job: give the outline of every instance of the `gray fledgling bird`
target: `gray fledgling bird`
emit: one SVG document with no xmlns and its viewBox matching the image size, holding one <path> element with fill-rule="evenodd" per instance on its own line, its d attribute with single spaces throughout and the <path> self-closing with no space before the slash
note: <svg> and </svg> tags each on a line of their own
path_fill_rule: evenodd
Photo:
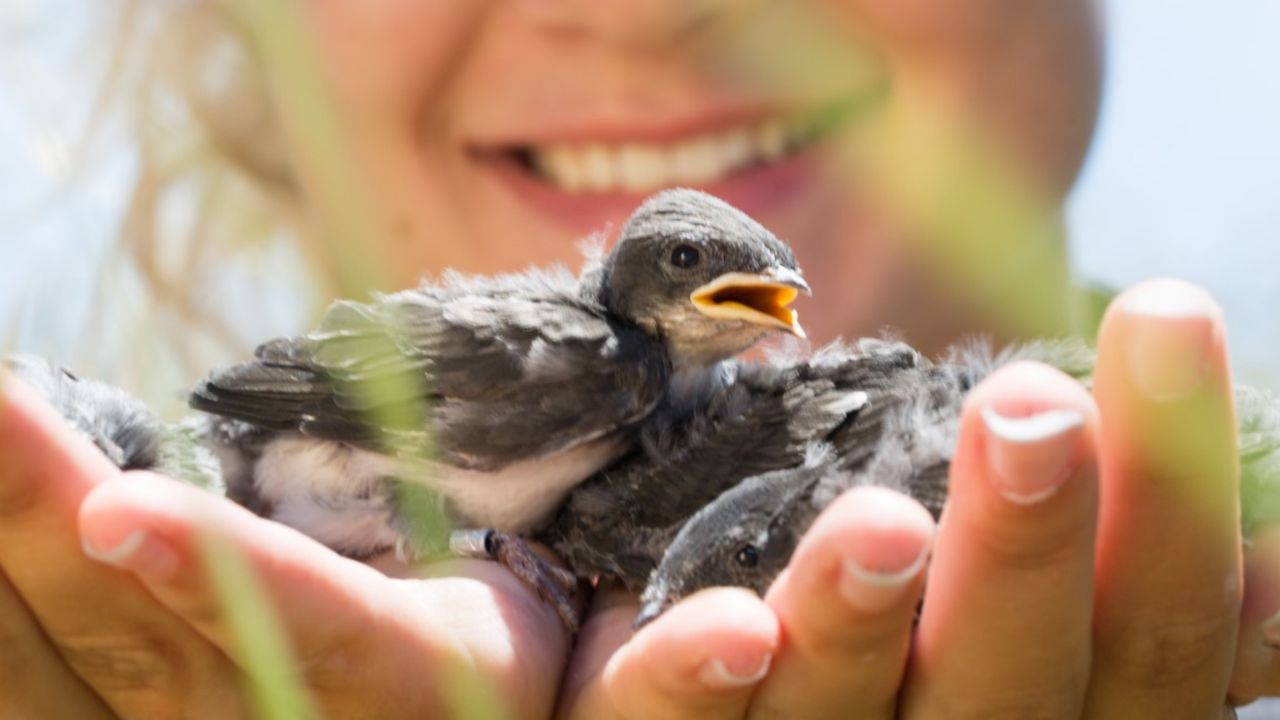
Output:
<svg viewBox="0 0 1280 720">
<path fill-rule="evenodd" d="M 906 412 L 887 418 L 884 439 L 872 443 L 874 451 L 857 461 L 839 457 L 832 445 L 814 444 L 803 465 L 749 477 L 697 511 L 681 528 L 651 576 L 641 598 L 642 608 L 636 619 L 637 626 L 650 622 L 676 601 L 703 588 L 725 585 L 747 587 L 762 595 L 786 565 L 800 539 L 822 510 L 848 488 L 870 484 L 887 487 L 917 498 L 937 518 L 945 501 L 947 478 L 954 435 L 954 422 L 923 426 Z"/>
<path fill-rule="evenodd" d="M 882 444 L 886 422 L 905 404 L 917 408 L 916 423 L 923 426 L 955 413 L 966 390 L 994 368 L 1014 359 L 1041 359 L 1080 374 L 1092 365 L 1091 352 L 1080 343 L 1044 342 L 1015 347 L 995 356 L 976 343 L 947 362 L 934 365 L 905 343 L 866 338 L 851 346 L 835 343 L 804 359 L 783 359 L 768 363 L 738 363 L 700 412 L 677 419 L 655 413 L 643 428 L 641 448 L 576 488 L 540 539 L 556 549 L 579 576 L 615 579 L 634 591 L 643 587 L 682 525 L 697 510 L 749 476 L 799 466 L 815 443 L 825 443 L 849 463 L 863 462 Z"/>
<path fill-rule="evenodd" d="M 830 437 L 868 407 L 869 394 L 879 394 L 898 374 L 917 365 L 918 355 L 906 345 L 869 340 L 860 343 L 855 352 L 835 345 L 806 360 L 761 363 L 741 362 L 723 365 L 724 376 L 698 412 L 680 416 L 657 412 L 643 425 L 637 450 L 576 488 L 539 539 L 553 547 L 579 576 L 607 576 L 638 592 L 646 581 L 680 526 L 692 513 L 746 477 L 800 464 L 810 443 Z"/>
<path fill-rule="evenodd" d="M 815 445 L 804 465 L 750 477 L 700 509 L 674 537 L 642 596 L 637 625 L 647 623 L 681 598 L 703 588 L 725 585 L 747 587 L 762 595 L 787 564 L 799 540 L 821 511 L 845 490 L 862 484 L 889 487 L 919 499 L 937 518 L 945 501 L 950 461 L 958 430 L 959 401 L 938 406 L 919 397 L 894 407 L 884 420 L 882 437 L 865 459 L 854 459 L 828 444 Z M 1276 485 L 1280 480 L 1280 398 L 1271 392 L 1239 386 L 1236 390 L 1240 445 L 1242 525 L 1245 538 L 1258 524 L 1280 518 L 1280 503 Z"/>
<path fill-rule="evenodd" d="M 140 402 L 118 388 L 97 381 L 81 378 L 64 368 L 32 355 L 15 355 L 6 358 L 0 363 L 18 378 L 41 394 L 68 422 L 80 434 L 95 444 L 112 463 L 122 470 L 150 470 L 218 492 L 222 485 L 221 470 L 216 459 L 205 444 L 203 423 L 194 422 L 166 423 L 154 415 Z"/>
<path fill-rule="evenodd" d="M 483 550 L 509 565 L 566 614 L 567 600 L 542 581 L 549 573 L 514 536 L 540 528 L 574 486 L 631 449 L 640 423 L 657 409 L 679 416 L 702 404 L 721 376 L 721 363 L 774 332 L 804 335 L 789 303 L 808 289 L 791 250 L 759 224 L 728 204 L 699 191 L 672 189 L 649 198 L 628 220 L 613 251 L 575 278 L 557 269 L 486 278 L 446 274 L 443 282 L 376 298 L 371 303 L 335 302 L 315 332 L 262 344 L 252 362 L 212 373 L 191 395 L 191 407 L 225 418 L 214 429 L 215 446 L 224 464 L 229 496 L 265 516 L 279 520 L 352 557 L 366 557 L 394 547 L 416 557 L 445 549 L 438 522 L 424 530 L 406 506 L 434 506 L 458 527 L 495 528 L 484 536 Z M 542 567 L 536 579 L 526 570 L 531 563 Z"/>
</svg>

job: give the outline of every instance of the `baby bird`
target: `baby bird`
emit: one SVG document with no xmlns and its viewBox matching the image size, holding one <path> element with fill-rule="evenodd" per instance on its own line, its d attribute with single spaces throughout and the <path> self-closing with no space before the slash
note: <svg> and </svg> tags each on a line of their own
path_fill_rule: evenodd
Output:
<svg viewBox="0 0 1280 720">
<path fill-rule="evenodd" d="M 149 470 L 187 481 L 214 491 L 220 491 L 222 486 L 221 470 L 216 459 L 206 446 L 203 423 L 196 422 L 166 423 L 154 415 L 140 402 L 119 389 L 101 382 L 81 378 L 64 368 L 32 355 L 13 355 L 0 362 L 16 377 L 37 391 L 59 412 L 76 431 L 95 444 L 112 463 L 122 470 Z"/>
<path fill-rule="evenodd" d="M 634 591 L 641 589 L 683 522 L 699 508 L 748 476 L 800 464 L 810 443 L 828 438 L 854 420 L 895 376 L 917 364 L 919 356 L 906 345 L 865 340 L 854 353 L 836 345 L 807 360 L 763 363 L 741 362 L 724 365 L 725 378 L 697 412 L 680 416 L 656 412 L 642 428 L 637 449 L 575 489 L 552 522 L 538 537 L 554 548 L 577 574 L 584 577 L 603 576 L 618 580 Z"/>
<path fill-rule="evenodd" d="M 804 335 L 790 302 L 808 289 L 789 247 L 737 209 L 700 191 L 674 190 L 656 194 L 631 215 L 611 253 L 576 278 L 556 270 L 490 277 L 447 275 L 442 282 L 361 302 L 335 302 L 315 332 L 262 344 L 252 362 L 214 372 L 191 394 L 191 407 L 221 417 L 214 430 L 215 446 L 224 465 L 229 496 L 263 515 L 292 526 L 345 554 L 364 558 L 394 547 L 414 557 L 446 549 L 447 526 L 497 529 L 484 535 L 483 550 L 508 565 L 566 613 L 569 601 L 544 581 L 553 572 L 530 555 L 516 535 L 541 528 L 573 487 L 633 448 L 639 425 L 657 410 L 677 417 L 701 405 L 723 378 L 722 362 L 778 331 Z"/>
<path fill-rule="evenodd" d="M 1021 346 L 994 356 L 982 345 L 955 351 L 955 360 L 934 365 L 905 343 L 866 338 L 851 346 L 836 342 L 806 358 L 760 363 L 739 362 L 699 412 L 675 419 L 656 412 L 642 429 L 640 448 L 576 488 L 540 539 L 555 548 L 579 576 L 615 579 L 634 591 L 643 587 L 684 522 L 701 507 L 750 476 L 800 466 L 815 443 L 824 443 L 849 464 L 865 462 L 883 442 L 898 408 L 911 405 L 921 426 L 955 415 L 965 391 L 995 367 L 1016 358 L 1046 360 L 1075 372 L 1088 371 L 1092 356 L 1082 344 L 1045 342 Z"/>
<path fill-rule="evenodd" d="M 706 587 L 727 585 L 747 587 L 762 595 L 787 564 L 800 538 L 824 508 L 847 489 L 861 485 L 885 486 L 919 499 L 937 518 L 946 499 L 949 465 L 958 429 L 959 399 L 937 404 L 918 396 L 891 409 L 882 422 L 881 439 L 861 458 L 841 453 L 838 445 L 815 444 L 802 465 L 748 478 L 703 507 L 682 526 L 649 579 L 636 624 L 650 621 L 679 599 Z M 1242 525 L 1246 538 L 1254 526 L 1280 517 L 1275 484 L 1280 481 L 1280 396 L 1255 388 L 1237 387 L 1236 402 L 1240 420 L 1240 448 Z"/>
</svg>

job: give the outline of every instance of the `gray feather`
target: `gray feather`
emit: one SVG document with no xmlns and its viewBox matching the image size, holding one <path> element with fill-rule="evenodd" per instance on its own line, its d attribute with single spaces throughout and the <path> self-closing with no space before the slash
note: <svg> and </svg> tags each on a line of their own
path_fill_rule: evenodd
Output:
<svg viewBox="0 0 1280 720">
<path fill-rule="evenodd" d="M 676 423 L 655 414 L 642 429 L 642 449 L 578 486 L 542 538 L 558 550 L 579 575 L 613 577 L 634 590 L 643 586 L 690 515 L 748 477 L 800 467 L 817 443 L 829 447 L 842 472 L 861 482 L 874 482 L 912 494 L 937 516 L 946 500 L 946 477 L 960 408 L 966 392 L 997 368 L 1020 359 L 1048 362 L 1076 376 L 1087 376 L 1092 366 L 1092 350 L 1076 340 L 1026 342 L 995 352 L 989 342 L 974 338 L 955 345 L 938 364 L 929 361 L 905 343 L 887 339 L 865 338 L 854 343 L 835 342 L 808 355 L 777 355 L 764 364 L 740 363 L 734 381 L 714 396 L 701 412 Z M 841 407 L 840 398 L 865 397 L 865 402 Z"/>
<path fill-rule="evenodd" d="M 641 419 L 658 402 L 666 375 L 664 356 L 642 333 L 610 319 L 601 307 L 580 299 L 576 280 L 559 271 L 484 278 L 449 275 L 442 284 L 379 297 L 373 303 L 335 302 L 316 331 L 300 337 L 273 341 L 258 348 L 256 361 L 215 373 L 196 389 L 192 407 L 267 428 L 384 450 L 386 438 L 397 438 L 424 452 L 434 446 L 443 461 L 469 469 L 494 470 L 521 459 L 552 453 L 599 437 Z M 406 416 L 425 420 L 418 426 L 387 423 L 387 419 Z"/>
<path fill-rule="evenodd" d="M 887 486 L 920 500 L 937 517 L 946 499 L 948 471 L 957 433 L 964 391 L 1001 365 L 1021 358 L 1060 363 L 1062 370 L 1087 380 L 1092 367 L 1092 354 L 1087 347 L 1068 342 L 1032 343 L 994 354 L 979 343 L 969 343 L 949 353 L 947 362 L 898 376 L 893 382 L 912 380 L 893 394 L 881 395 L 883 414 L 872 424 L 866 410 L 853 426 L 852 440 L 829 448 L 814 462 L 747 478 L 701 508 L 672 539 L 660 563 L 647 582 L 640 622 L 651 620 L 673 601 L 696 590 L 716 585 L 739 585 L 763 593 L 786 565 L 797 542 L 819 513 L 846 489 L 861 485 Z M 1280 520 L 1280 397 L 1268 391 L 1241 387 L 1236 389 L 1241 471 L 1242 523 L 1246 536 L 1262 523 Z M 929 380 L 938 374 L 962 379 L 958 386 Z M 740 562 L 746 552 L 751 564 Z"/>
<path fill-rule="evenodd" d="M 200 419 L 193 419 L 173 424 L 166 423 L 155 416 L 140 402 L 119 389 L 97 381 L 80 378 L 68 370 L 32 355 L 16 355 L 3 359 L 3 365 L 42 395 L 76 431 L 96 445 L 110 461 L 122 470 L 151 470 L 213 490 L 221 489 L 221 473 L 218 463 L 205 444 L 206 427 Z"/>
<path fill-rule="evenodd" d="M 191 406 L 220 417 L 214 436 L 219 455 L 233 468 L 227 482 L 234 498 L 348 553 L 363 553 L 422 524 L 404 516 L 405 507 L 440 505 L 416 490 L 439 495 L 453 521 L 518 533 L 543 524 L 570 487 L 636 446 L 641 423 L 655 412 L 675 419 L 703 403 L 721 362 L 780 329 L 776 317 L 761 310 L 755 320 L 700 311 L 691 294 L 718 279 L 748 273 L 788 279 L 788 288 L 804 288 L 791 250 L 761 226 L 724 202 L 694 190 L 659 192 L 635 212 L 609 255 L 591 260 L 577 278 L 558 268 L 484 278 L 448 273 L 438 282 L 364 302 L 333 303 L 316 331 L 262 344 L 251 362 L 215 372 L 192 393 Z"/>
<path fill-rule="evenodd" d="M 577 487 L 543 536 L 581 576 L 610 576 L 633 588 L 641 587 L 684 522 L 693 512 L 745 478 L 801 464 L 815 442 L 829 442 L 850 464 L 867 460 L 880 442 L 889 410 L 918 395 L 938 404 L 957 400 L 964 391 L 960 373 L 950 367 L 938 369 L 904 343 L 867 339 L 851 346 L 836 343 L 803 360 L 737 364 L 732 381 L 714 393 L 702 412 L 675 420 L 656 414 L 643 426 L 641 449 Z"/>
</svg>

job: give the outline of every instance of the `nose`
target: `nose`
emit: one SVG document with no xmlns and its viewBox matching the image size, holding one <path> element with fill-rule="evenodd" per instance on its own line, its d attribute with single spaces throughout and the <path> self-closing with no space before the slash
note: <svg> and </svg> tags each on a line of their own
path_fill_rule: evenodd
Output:
<svg viewBox="0 0 1280 720">
<path fill-rule="evenodd" d="M 527 16 L 547 28 L 580 33 L 606 42 L 642 46 L 660 46 L 691 34 L 713 23 L 728 11 L 734 0 L 513 0 Z"/>
</svg>

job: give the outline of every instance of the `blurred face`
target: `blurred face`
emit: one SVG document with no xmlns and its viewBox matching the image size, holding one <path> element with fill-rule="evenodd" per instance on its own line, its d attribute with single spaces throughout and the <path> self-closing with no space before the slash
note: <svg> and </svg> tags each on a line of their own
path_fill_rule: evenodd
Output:
<svg viewBox="0 0 1280 720">
<path fill-rule="evenodd" d="M 382 247 L 400 287 L 447 266 L 473 272 L 497 272 L 557 261 L 577 265 L 577 241 L 608 226 L 616 230 L 644 196 L 664 186 L 693 186 L 715 193 L 751 214 L 793 246 L 816 295 L 799 309 L 806 326 L 818 341 L 840 334 L 873 332 L 886 323 L 915 329 L 919 344 L 969 329 L 959 310 L 926 319 L 917 306 L 943 297 L 901 236 L 917 232 L 879 201 L 874 177 L 858 150 L 859 135 L 894 125 L 904 101 L 960 117 L 1019 167 L 1054 206 L 1070 184 L 1087 142 L 1096 100 L 1093 36 L 1085 6 L 1073 0 L 1024 0 L 1015 15 L 990 0 L 957 0 L 936 11 L 932 3 L 874 0 L 780 3 L 720 0 L 314 0 L 305 4 L 321 57 L 321 69 L 382 224 Z"/>
</svg>

